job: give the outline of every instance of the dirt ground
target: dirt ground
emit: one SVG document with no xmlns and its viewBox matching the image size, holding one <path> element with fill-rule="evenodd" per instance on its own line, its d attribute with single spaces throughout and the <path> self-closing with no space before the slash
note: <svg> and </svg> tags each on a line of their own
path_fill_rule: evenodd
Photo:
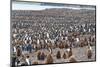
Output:
<svg viewBox="0 0 100 67">
<path fill-rule="evenodd" d="M 95 57 L 95 46 L 92 46 L 92 54 L 93 52 L 92 57 L 93 58 L 89 59 L 87 57 L 87 46 L 83 47 L 81 47 L 73 48 L 72 51 L 74 56 L 76 60 L 76 61 L 80 62 L 81 61 L 95 61 L 96 60 Z M 61 58 L 63 56 L 64 52 L 67 54 L 66 50 L 67 52 L 67 49 L 63 49 L 55 48 L 57 49 L 53 49 L 52 55 L 53 59 L 54 62 L 52 63 L 58 63 L 69 62 L 69 59 L 68 58 L 64 59 L 63 58 L 59 59 L 56 58 L 56 54 L 59 49 L 61 53 Z M 34 51 L 30 54 L 29 54 L 31 61 L 31 63 L 36 62 L 38 62 L 40 64 L 45 64 L 46 59 L 43 61 L 37 59 L 37 55 L 38 51 L 40 51 L 44 52 L 47 56 L 49 53 L 47 49 L 41 49 L 43 50 L 39 50 L 36 52 Z M 25 52 L 24 51 L 24 53 L 25 53 Z"/>
</svg>

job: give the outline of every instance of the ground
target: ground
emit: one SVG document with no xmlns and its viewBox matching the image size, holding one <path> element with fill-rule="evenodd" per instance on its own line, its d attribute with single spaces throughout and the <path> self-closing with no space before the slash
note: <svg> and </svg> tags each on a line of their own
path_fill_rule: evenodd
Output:
<svg viewBox="0 0 100 67">
<path fill-rule="evenodd" d="M 95 46 L 92 46 L 92 50 L 93 54 L 92 53 L 92 58 L 90 59 L 87 58 L 87 46 L 83 47 L 81 47 L 73 48 L 72 51 L 75 58 L 78 62 L 83 61 L 95 61 L 96 60 L 95 57 Z M 63 59 L 64 58 L 58 59 L 56 58 L 56 54 L 59 49 L 61 53 L 61 57 L 64 53 L 65 51 L 67 55 L 66 49 L 62 49 L 56 48 L 57 49 L 53 49 L 53 53 L 52 54 L 54 61 L 53 63 L 58 63 L 69 62 L 68 59 L 69 58 Z M 37 54 L 38 50 L 37 52 L 33 51 L 33 52 L 28 55 L 30 55 L 31 63 L 35 62 L 39 62 L 39 64 L 45 64 L 46 59 L 43 61 L 37 60 Z M 38 51 L 43 51 L 46 55 L 49 54 L 48 50 L 47 49 L 43 49 Z"/>
</svg>

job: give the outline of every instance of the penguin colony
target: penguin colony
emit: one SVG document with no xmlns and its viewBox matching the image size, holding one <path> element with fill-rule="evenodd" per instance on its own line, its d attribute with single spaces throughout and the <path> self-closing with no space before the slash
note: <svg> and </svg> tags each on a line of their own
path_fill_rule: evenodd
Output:
<svg viewBox="0 0 100 67">
<path fill-rule="evenodd" d="M 96 43 L 95 45 L 96 40 L 95 31 L 96 24 L 95 23 L 95 10 L 77 10 L 67 9 L 61 8 L 63 9 L 48 9 L 39 11 L 35 11 L 29 10 L 31 11 L 25 10 L 13 10 L 12 13 L 12 34 L 11 39 L 12 37 L 12 42 L 11 42 L 13 54 L 12 52 L 12 65 L 23 65 L 21 66 L 27 65 L 31 65 L 46 64 L 61 63 L 65 62 L 66 63 L 68 62 L 73 63 L 83 61 L 90 61 L 95 60 L 95 49 Z"/>
</svg>

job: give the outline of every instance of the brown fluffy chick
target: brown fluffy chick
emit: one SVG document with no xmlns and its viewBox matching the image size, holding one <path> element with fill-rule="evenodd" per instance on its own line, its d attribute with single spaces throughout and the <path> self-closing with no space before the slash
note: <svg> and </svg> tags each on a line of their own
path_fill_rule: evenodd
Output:
<svg viewBox="0 0 100 67">
<path fill-rule="evenodd" d="M 46 62 L 44 63 L 48 64 L 52 64 L 53 62 L 53 58 L 50 53 L 47 57 Z"/>
<path fill-rule="evenodd" d="M 64 51 L 63 58 L 66 59 L 67 58 L 65 53 Z"/>
<path fill-rule="evenodd" d="M 56 55 L 57 60 L 58 59 L 61 59 L 61 54 L 59 50 Z"/>
</svg>

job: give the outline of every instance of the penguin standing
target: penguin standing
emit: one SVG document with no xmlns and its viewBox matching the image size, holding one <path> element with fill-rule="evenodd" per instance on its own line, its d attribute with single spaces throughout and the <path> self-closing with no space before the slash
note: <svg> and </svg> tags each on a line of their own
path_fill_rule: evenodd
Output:
<svg viewBox="0 0 100 67">
<path fill-rule="evenodd" d="M 72 48 L 68 48 L 67 50 L 68 58 L 71 56 L 72 56 Z"/>
<path fill-rule="evenodd" d="M 50 54 L 52 54 L 52 49 L 49 47 L 48 49 Z"/>
<path fill-rule="evenodd" d="M 26 60 L 26 64 L 29 65 L 31 65 L 30 58 L 28 55 L 25 60 Z"/>
<path fill-rule="evenodd" d="M 90 46 L 88 46 L 87 51 L 87 58 L 90 59 L 92 58 L 92 47 Z"/>
<path fill-rule="evenodd" d="M 18 45 L 17 52 L 16 53 L 18 57 L 22 55 L 22 52 L 19 46 Z"/>
</svg>

